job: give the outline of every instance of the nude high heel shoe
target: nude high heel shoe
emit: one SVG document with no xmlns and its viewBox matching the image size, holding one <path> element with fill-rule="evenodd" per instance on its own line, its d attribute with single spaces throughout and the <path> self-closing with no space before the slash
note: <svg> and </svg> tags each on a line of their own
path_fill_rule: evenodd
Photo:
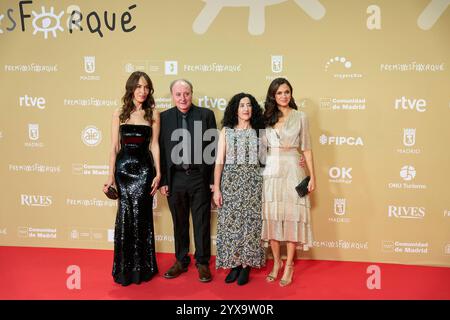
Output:
<svg viewBox="0 0 450 320">
<path fill-rule="evenodd" d="M 280 258 L 280 262 L 278 264 L 274 262 L 273 268 L 271 272 L 267 275 L 266 280 L 268 282 L 273 282 L 277 279 L 280 268 L 281 270 L 283 266 L 283 262 Z"/>
<path fill-rule="evenodd" d="M 288 285 L 292 282 L 294 270 L 294 263 L 290 264 L 286 264 L 283 275 L 279 283 L 281 287 L 289 286 Z"/>
</svg>

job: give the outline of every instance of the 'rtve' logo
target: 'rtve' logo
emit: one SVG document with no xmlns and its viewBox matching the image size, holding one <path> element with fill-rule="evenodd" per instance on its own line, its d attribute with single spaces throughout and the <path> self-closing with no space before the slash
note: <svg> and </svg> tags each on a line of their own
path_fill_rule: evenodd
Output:
<svg viewBox="0 0 450 320">
<path fill-rule="evenodd" d="M 206 96 L 205 96 L 198 99 L 199 105 L 200 107 L 213 108 L 217 108 L 222 111 L 224 111 L 226 108 L 227 103 L 226 99 L 222 98 L 214 98 Z"/>
<path fill-rule="evenodd" d="M 400 109 L 407 110 L 415 110 L 419 112 L 425 112 L 427 107 L 426 100 L 422 99 L 409 99 L 404 96 L 400 98 L 395 100 L 395 108 L 396 110 Z"/>
<path fill-rule="evenodd" d="M 19 97 L 19 105 L 22 107 L 35 107 L 42 110 L 43 109 L 45 109 L 46 105 L 45 107 L 46 102 L 45 98 L 41 97 L 36 97 L 28 96 L 27 94 L 24 96 Z"/>
</svg>

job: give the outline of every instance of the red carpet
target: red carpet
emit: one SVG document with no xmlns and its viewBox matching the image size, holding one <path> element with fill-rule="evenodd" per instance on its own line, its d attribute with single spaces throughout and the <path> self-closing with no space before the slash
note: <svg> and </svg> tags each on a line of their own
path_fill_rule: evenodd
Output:
<svg viewBox="0 0 450 320">
<path fill-rule="evenodd" d="M 0 298 L 4 300 L 17 299 L 100 299 L 104 300 L 115 299 L 188 300 L 270 300 L 351 299 L 355 300 L 364 299 L 450 299 L 450 268 L 413 266 L 388 264 L 375 264 L 381 268 L 381 289 L 368 289 L 366 284 L 368 278 L 367 267 L 376 263 L 368 263 L 304 260 L 296 261 L 294 282 L 290 286 L 282 288 L 277 283 L 267 284 L 264 279 L 272 265 L 272 261 L 268 261 L 268 267 L 252 271 L 250 281 L 247 285 L 225 284 L 226 271 L 212 269 L 214 280 L 209 283 L 198 282 L 197 271 L 192 262 L 188 272 L 175 279 L 167 280 L 161 276 L 171 265 L 174 259 L 172 254 L 158 254 L 159 274 L 149 282 L 123 287 L 114 283 L 111 276 L 111 269 L 113 252 L 108 250 L 63 249 L 18 247 L 0 247 L 0 275 L 1 279 Z M 67 268 L 73 264 L 81 268 L 81 288 L 69 290 L 65 284 L 70 274 L 66 273 Z"/>
</svg>

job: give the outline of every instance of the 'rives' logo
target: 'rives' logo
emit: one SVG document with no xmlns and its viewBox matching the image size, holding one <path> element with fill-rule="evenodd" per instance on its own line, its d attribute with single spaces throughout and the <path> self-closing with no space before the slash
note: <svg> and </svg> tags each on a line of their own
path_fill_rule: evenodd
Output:
<svg viewBox="0 0 450 320">
<path fill-rule="evenodd" d="M 49 207 L 48 206 L 52 205 L 52 198 L 51 196 L 33 195 L 22 194 L 21 193 L 20 198 L 21 205 L 26 206 Z"/>
<path fill-rule="evenodd" d="M 388 208 L 388 216 L 391 217 L 396 218 L 417 219 L 423 219 L 425 216 L 425 212 L 426 212 L 424 207 L 411 207 L 401 206 L 389 205 Z"/>
</svg>

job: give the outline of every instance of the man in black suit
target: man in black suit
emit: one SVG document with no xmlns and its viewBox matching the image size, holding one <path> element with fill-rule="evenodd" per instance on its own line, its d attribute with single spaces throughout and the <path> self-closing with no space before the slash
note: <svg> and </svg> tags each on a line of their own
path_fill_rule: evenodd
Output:
<svg viewBox="0 0 450 320">
<path fill-rule="evenodd" d="M 186 272 L 190 263 L 189 250 L 189 212 L 192 211 L 195 246 L 195 259 L 200 281 L 205 282 L 211 281 L 211 273 L 209 267 L 211 252 L 210 223 L 211 211 L 211 193 L 213 182 L 213 174 L 215 153 L 217 142 L 217 128 L 214 114 L 211 110 L 198 107 L 192 104 L 193 87 L 189 81 L 183 79 L 172 81 L 170 89 L 175 106 L 161 113 L 160 140 L 162 178 L 160 192 L 167 197 L 173 221 L 174 233 L 176 262 L 163 276 L 169 279 L 178 277 L 182 272 Z"/>
</svg>

